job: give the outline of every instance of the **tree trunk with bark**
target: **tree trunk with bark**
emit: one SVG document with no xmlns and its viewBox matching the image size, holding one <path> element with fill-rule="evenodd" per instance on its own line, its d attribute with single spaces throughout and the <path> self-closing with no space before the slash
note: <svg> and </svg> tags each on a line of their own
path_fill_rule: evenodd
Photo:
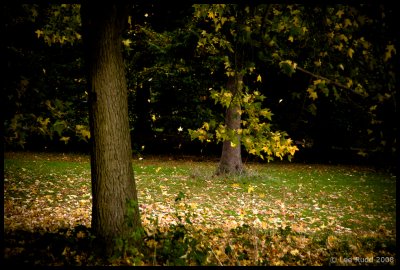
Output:
<svg viewBox="0 0 400 270">
<path fill-rule="evenodd" d="M 135 231 L 141 231 L 141 224 L 136 187 L 132 165 L 132 153 L 129 127 L 127 89 L 124 66 L 122 55 L 121 36 L 127 17 L 127 7 L 110 2 L 83 2 L 81 9 L 83 28 L 83 38 L 85 47 L 86 65 L 88 74 L 89 98 L 90 107 L 91 155 L 92 205 L 92 230 L 99 240 L 107 255 L 111 255 L 118 249 L 122 247 L 116 247 L 115 240 L 129 240 Z"/>
<path fill-rule="evenodd" d="M 244 168 L 242 161 L 241 152 L 241 142 L 240 135 L 236 135 L 237 137 L 237 142 L 229 140 L 223 142 L 223 146 L 220 161 L 216 174 L 228 174 L 232 173 L 235 174 L 243 172 Z M 242 89 L 243 83 L 243 75 L 237 72 L 234 77 L 229 77 L 227 84 L 227 89 L 232 93 L 233 97 L 231 104 L 227 109 L 225 117 L 225 124 L 228 130 L 233 130 L 237 131 L 241 126 L 241 117 L 240 112 L 241 108 L 240 104 L 236 100 L 236 95 L 240 95 Z"/>
</svg>

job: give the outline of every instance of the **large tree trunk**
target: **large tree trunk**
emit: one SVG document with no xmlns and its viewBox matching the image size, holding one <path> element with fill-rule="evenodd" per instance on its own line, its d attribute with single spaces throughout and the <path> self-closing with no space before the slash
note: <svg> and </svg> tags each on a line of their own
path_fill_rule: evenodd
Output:
<svg viewBox="0 0 400 270">
<path fill-rule="evenodd" d="M 127 240 L 132 233 L 141 228 L 141 224 L 135 180 L 131 162 L 132 154 L 129 128 L 127 90 L 121 43 L 121 33 L 127 17 L 126 7 L 110 2 L 98 2 L 84 2 L 82 6 L 83 36 L 85 47 L 86 64 L 88 69 L 88 76 L 90 111 L 91 151 L 92 204 L 92 229 L 97 237 L 105 247 L 106 255 L 111 255 L 115 250 L 115 239 Z M 128 220 L 125 218 L 133 211 Z"/>
<path fill-rule="evenodd" d="M 241 156 L 241 146 L 240 135 L 237 135 L 237 142 L 232 142 L 231 140 L 224 141 L 219 165 L 217 169 L 217 174 L 242 173 L 244 169 Z M 235 96 L 240 94 L 241 89 L 243 84 L 243 74 L 236 74 L 235 76 L 229 77 L 227 85 L 227 89 L 232 93 L 234 98 L 231 104 L 228 108 L 226 112 L 225 119 L 225 124 L 229 130 L 236 130 L 240 129 L 241 125 L 240 104 L 235 101 Z M 233 148 L 231 143 L 234 143 L 235 146 Z"/>
</svg>

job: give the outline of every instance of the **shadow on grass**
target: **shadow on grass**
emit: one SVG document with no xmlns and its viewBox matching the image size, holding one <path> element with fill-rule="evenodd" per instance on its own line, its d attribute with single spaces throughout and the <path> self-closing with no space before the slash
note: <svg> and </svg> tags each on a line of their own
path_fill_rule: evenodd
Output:
<svg viewBox="0 0 400 270">
<path fill-rule="evenodd" d="M 131 248 L 125 255 L 108 260 L 102 256 L 96 245 L 96 240 L 88 227 L 78 226 L 72 229 L 62 228 L 55 232 L 40 230 L 32 232 L 23 230 L 9 231 L 4 233 L 4 264 L 9 267 L 30 266 L 103 266 L 166 265 L 176 266 L 183 265 L 244 265 L 297 265 L 324 265 L 381 266 L 396 265 L 396 241 L 394 236 L 382 233 L 370 235 L 354 236 L 335 235 L 332 231 L 328 230 L 311 236 L 306 234 L 293 232 L 290 228 L 278 231 L 274 234 L 267 230 L 260 231 L 255 235 L 252 228 L 247 224 L 230 230 L 229 234 L 232 239 L 225 247 L 223 239 L 219 240 L 220 247 L 214 246 L 214 250 L 207 247 L 199 248 L 202 244 L 206 243 L 199 232 L 189 231 L 183 224 L 169 226 L 167 231 L 162 232 L 158 230 L 153 235 L 144 237 L 143 242 L 140 246 Z M 263 252 L 259 254 L 258 260 L 251 261 L 252 253 L 256 247 L 253 242 L 257 235 L 259 244 L 264 243 Z M 367 258 L 373 261 L 361 262 L 357 261 L 353 258 Z M 217 237 L 222 230 L 208 232 L 213 236 Z M 330 258 L 337 258 L 339 262 L 333 264 Z M 219 255 L 214 254 L 218 249 L 220 250 Z"/>
<path fill-rule="evenodd" d="M 96 252 L 94 242 L 94 238 L 91 234 L 90 229 L 83 226 L 78 226 L 73 229 L 62 228 L 55 232 L 49 232 L 41 230 L 34 231 L 16 230 L 17 231 L 4 232 L 4 261 L 6 265 L 32 265 L 63 266 L 90 265 L 103 264 L 99 257 L 95 256 Z"/>
</svg>

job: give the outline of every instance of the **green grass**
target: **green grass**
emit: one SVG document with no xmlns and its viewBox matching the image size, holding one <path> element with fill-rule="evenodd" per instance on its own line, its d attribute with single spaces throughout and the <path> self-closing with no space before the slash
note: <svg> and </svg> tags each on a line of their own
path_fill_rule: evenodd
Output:
<svg viewBox="0 0 400 270">
<path fill-rule="evenodd" d="M 289 250 L 282 244 L 276 244 L 275 249 L 264 247 L 263 251 L 272 256 L 267 264 L 279 265 L 282 261 L 287 264 L 326 264 L 329 256 L 348 253 L 359 256 L 363 254 L 392 254 L 384 248 L 394 246 L 396 235 L 396 176 L 366 167 L 281 163 L 259 164 L 247 164 L 247 174 L 239 176 L 213 176 L 217 164 L 213 162 L 176 161 L 164 159 L 133 160 L 143 224 L 150 232 L 155 225 L 167 231 L 174 224 L 184 223 L 195 231 L 199 229 L 216 237 L 210 237 L 211 261 L 217 264 L 236 264 L 240 261 L 244 264 L 260 260 L 254 252 L 262 247 L 253 243 L 256 235 L 263 245 L 269 242 L 285 243 Z M 51 155 L 32 153 L 5 153 L 5 163 L 4 197 L 5 203 L 5 231 L 14 231 L 18 229 L 32 230 L 36 228 L 55 230 L 61 226 L 71 227 L 82 224 L 90 228 L 91 197 L 89 160 L 87 156 Z M 326 259 L 314 260 L 296 244 L 300 236 L 306 239 L 307 247 Z M 188 218 L 192 224 L 177 220 L 177 214 Z M 181 191 L 185 196 L 183 200 L 175 203 L 175 199 Z M 284 256 L 274 256 L 273 249 L 281 252 Z M 240 248 L 250 250 L 245 253 L 239 253 Z M 277 236 L 284 237 L 283 242 L 276 240 Z M 247 236 L 241 231 L 236 228 L 244 228 Z M 219 250 L 222 242 L 225 249 Z M 244 254 L 254 254 L 248 258 Z M 380 244 L 383 248 L 377 249 Z"/>
</svg>

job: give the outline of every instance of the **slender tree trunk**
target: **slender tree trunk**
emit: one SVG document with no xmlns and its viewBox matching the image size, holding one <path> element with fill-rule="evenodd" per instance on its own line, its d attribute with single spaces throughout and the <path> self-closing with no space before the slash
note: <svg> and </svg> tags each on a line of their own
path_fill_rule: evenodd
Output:
<svg viewBox="0 0 400 270">
<path fill-rule="evenodd" d="M 237 141 L 235 142 L 228 140 L 223 142 L 222 152 L 219 165 L 217 169 L 217 174 L 235 173 L 242 173 L 244 169 L 241 156 L 241 144 L 240 135 L 237 135 Z M 231 104 L 228 108 L 226 112 L 225 119 L 225 124 L 229 130 L 236 130 L 240 129 L 241 125 L 240 104 L 236 102 L 235 97 Z M 229 77 L 227 85 L 227 89 L 232 93 L 234 97 L 240 93 L 243 83 L 243 74 L 236 74 L 235 76 Z M 234 147 L 231 146 L 233 142 Z"/>
<path fill-rule="evenodd" d="M 131 162 L 132 158 L 128 116 L 128 107 L 127 90 L 121 43 L 121 31 L 127 18 L 126 13 L 127 8 L 111 2 L 85 2 L 82 5 L 83 36 L 85 47 L 86 64 L 88 69 L 88 78 L 90 107 L 91 155 L 92 196 L 93 200 L 92 213 L 92 228 L 95 234 L 105 246 L 106 255 L 111 255 L 115 250 L 115 239 L 127 240 L 134 231 L 141 228 L 141 224 L 135 180 Z M 126 218 L 129 212 L 128 207 L 132 212 L 129 222 Z M 131 206 L 127 206 L 130 201 Z"/>
</svg>

